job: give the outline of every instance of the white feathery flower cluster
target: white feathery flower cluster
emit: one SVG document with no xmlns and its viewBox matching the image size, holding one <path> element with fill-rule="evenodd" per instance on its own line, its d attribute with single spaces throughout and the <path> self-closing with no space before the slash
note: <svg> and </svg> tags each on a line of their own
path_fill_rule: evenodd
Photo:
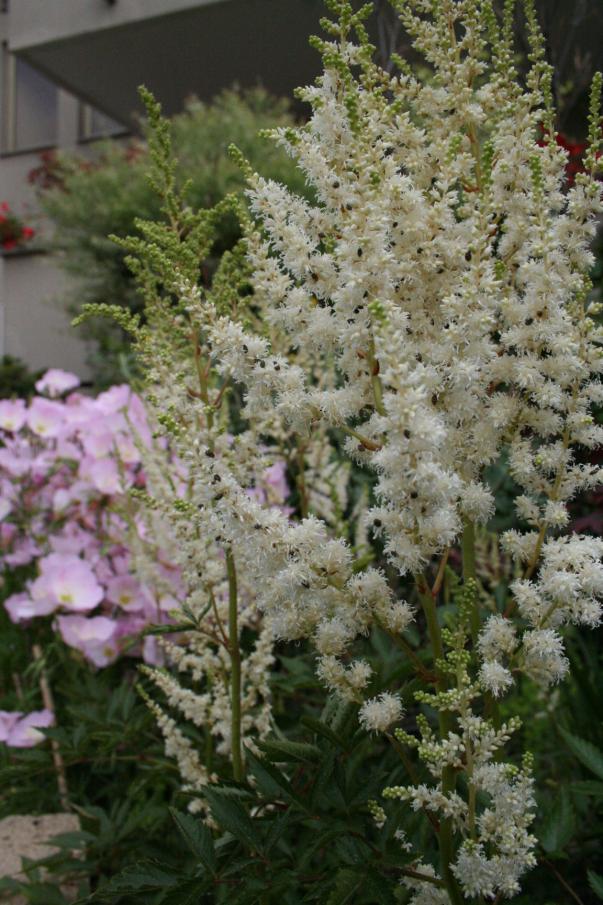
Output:
<svg viewBox="0 0 603 905">
<path fill-rule="evenodd" d="M 447 891 L 428 882 L 409 877 L 404 877 L 401 882 L 406 889 L 413 891 L 413 895 L 410 901 L 409 905 L 450 905 L 450 899 Z M 435 879 L 439 879 L 432 865 L 419 861 L 415 866 L 416 872 Z"/>
<path fill-rule="evenodd" d="M 565 153 L 552 139 L 541 140 L 547 102 L 544 81 L 535 74 L 526 91 L 518 91 L 504 35 L 494 47 L 489 68 L 483 55 L 490 22 L 478 5 L 463 0 L 434 15 L 412 1 L 401 13 L 405 25 L 436 71 L 436 82 L 425 86 L 409 74 L 389 75 L 366 63 L 366 54 L 347 37 L 321 42 L 326 71 L 316 85 L 300 93 L 313 107 L 308 124 L 296 130 L 276 130 L 276 138 L 297 162 L 317 195 L 314 203 L 294 196 L 283 186 L 253 174 L 248 194 L 259 228 L 247 236 L 247 247 L 256 297 L 272 327 L 288 335 L 300 353 L 335 362 L 337 380 L 319 381 L 222 316 L 209 327 L 212 347 L 223 373 L 246 385 L 246 413 L 250 419 L 269 407 L 303 436 L 318 426 L 344 429 L 349 457 L 376 474 L 376 502 L 368 517 L 399 572 L 415 574 L 458 539 L 464 522 L 487 522 L 495 504 L 482 472 L 508 445 L 511 474 L 523 490 L 516 505 L 529 530 L 506 538 L 510 550 L 524 562 L 547 551 L 546 533 L 567 525 L 567 500 L 600 481 L 601 469 L 575 461 L 575 446 L 595 447 L 603 436 L 589 413 L 603 366 L 601 327 L 593 320 L 588 298 L 589 246 L 602 205 L 597 182 L 586 174 L 565 186 Z M 338 657 L 375 616 L 356 606 L 333 622 L 339 597 L 349 595 L 349 553 L 309 523 L 287 529 L 298 536 L 290 565 L 280 566 L 264 542 L 274 547 L 276 527 L 257 536 L 264 549 L 261 565 L 275 575 L 275 588 L 261 602 L 283 638 L 314 634 L 321 652 Z M 500 695 L 511 683 L 502 663 L 486 662 L 481 673 L 484 685 Z M 320 571 L 327 550 L 341 562 L 327 588 L 317 589 L 312 572 Z M 465 29 L 465 37 L 453 49 L 449 22 Z M 360 76 L 343 76 L 354 60 L 361 68 Z M 576 538 L 572 550 L 590 541 Z"/>
<path fill-rule="evenodd" d="M 187 674 L 194 680 L 194 688 L 185 687 L 177 678 L 166 670 L 146 667 L 142 670 L 163 694 L 168 705 L 185 719 L 202 729 L 206 727 L 215 740 L 215 751 L 226 757 L 231 756 L 231 660 L 224 648 L 208 644 L 206 639 L 197 635 L 192 637 L 186 646 L 165 643 L 168 660 L 183 675 Z M 274 662 L 272 633 L 265 627 L 256 637 L 253 648 L 241 660 L 241 730 L 243 743 L 251 743 L 256 738 L 263 738 L 270 730 L 271 708 L 271 695 L 269 685 L 270 670 Z"/>
<path fill-rule="evenodd" d="M 545 684 L 558 681 L 567 669 L 560 629 L 567 624 L 597 625 L 603 593 L 603 541 L 567 534 L 569 500 L 602 481 L 602 468 L 581 462 L 578 449 L 592 450 L 603 442 L 603 427 L 594 423 L 591 407 L 602 398 L 603 330 L 590 299 L 591 243 L 603 202 L 594 170 L 600 120 L 594 92 L 587 171 L 567 185 L 565 152 L 555 140 L 546 63 L 541 41 L 528 18 L 532 49 L 524 88 L 514 72 L 512 4 L 506 4 L 502 28 L 489 2 L 453 0 L 395 2 L 404 26 L 433 72 L 426 84 L 405 69 L 386 71 L 373 64 L 361 17 L 346 0 L 331 0 L 341 20 L 327 25 L 328 39 L 315 42 L 325 61 L 322 77 L 298 95 L 312 107 L 308 123 L 297 128 L 275 130 L 274 137 L 297 163 L 312 191 L 311 201 L 249 171 L 244 241 L 259 329 L 210 295 L 202 300 L 193 275 L 172 288 L 188 318 L 179 338 L 196 337 L 193 361 L 174 363 L 169 334 L 178 318 L 164 318 L 164 346 L 145 333 L 152 401 L 190 480 L 181 494 L 159 473 L 156 509 L 171 520 L 185 581 L 183 609 L 210 641 L 175 658 L 197 678 L 240 669 L 243 678 L 242 729 L 261 734 L 267 724 L 261 670 L 269 664 L 271 640 L 309 639 L 317 652 L 317 674 L 326 688 L 360 705 L 360 722 L 369 731 L 387 731 L 403 713 L 396 690 L 365 700 L 372 667 L 353 650 L 357 641 L 379 626 L 406 650 L 420 680 L 436 690 L 414 695 L 439 713 L 439 735 L 420 713 L 421 741 L 397 728 L 395 738 L 415 749 L 435 782 L 385 789 L 384 798 L 405 800 L 440 826 L 441 880 L 429 865 L 419 865 L 423 878 L 404 877 L 414 905 L 448 905 L 464 896 L 514 896 L 522 873 L 534 863 L 531 823 L 534 807 L 529 762 L 520 771 L 493 757 L 517 727 L 514 721 L 497 729 L 475 702 L 482 691 L 499 698 L 511 685 L 518 669 Z M 521 529 L 507 532 L 502 540 L 518 574 L 505 615 L 491 613 L 482 626 L 475 573 L 475 525 L 487 523 L 496 508 L 485 470 L 504 455 L 519 492 L 515 503 Z M 219 736 L 222 749 L 235 751 L 224 684 L 195 697 L 160 674 L 155 677 L 175 707 Z M 299 518 L 260 486 L 276 449 L 289 448 L 299 476 Z M 343 448 L 350 462 L 366 473 L 371 502 L 353 517 L 365 532 L 360 551 L 343 517 L 350 466 L 331 467 Z M 414 619 L 412 605 L 398 598 L 399 576 L 413 577 L 429 634 L 433 671 L 401 635 Z M 442 629 L 436 606 L 451 548 L 462 539 L 464 579 L 451 625 Z M 238 577 L 238 625 L 253 629 L 263 652 L 237 663 L 235 638 L 224 637 Z M 232 437 L 221 400 L 233 384 L 241 392 L 240 431 Z M 367 565 L 366 540 L 371 533 L 388 558 L 387 569 Z M 434 585 L 428 580 L 434 557 L 440 557 Z M 179 758 L 184 745 L 169 726 Z"/>
<path fill-rule="evenodd" d="M 194 794 L 189 803 L 189 810 L 195 813 L 203 810 L 203 803 L 200 797 L 205 786 L 209 783 L 218 780 L 215 775 L 209 774 L 191 740 L 186 737 L 173 718 L 163 711 L 156 702 L 147 697 L 147 704 L 154 715 L 165 741 L 165 754 L 176 761 L 181 776 L 184 782 L 183 791 Z"/>
<path fill-rule="evenodd" d="M 524 621 L 524 630 L 519 637 L 515 622 L 498 615 L 490 616 L 480 634 L 478 648 L 483 661 L 480 672 L 481 684 L 497 697 L 512 685 L 511 668 L 523 671 L 544 685 L 554 684 L 564 677 L 569 667 L 559 630 L 565 623 L 594 627 L 600 623 L 602 611 L 600 598 L 603 594 L 603 541 L 596 537 L 573 535 L 566 536 L 548 539 L 541 544 L 539 569 L 536 578 L 519 578 L 512 583 L 511 588 L 518 613 Z"/>
<path fill-rule="evenodd" d="M 466 897 L 480 896 L 494 899 L 499 892 L 507 898 L 516 895 L 520 888 L 519 877 L 537 863 L 533 850 L 537 840 L 528 830 L 533 819 L 535 804 L 533 793 L 533 783 L 529 770 L 519 770 L 506 763 L 488 763 L 477 767 L 473 775 L 473 782 L 477 791 L 488 796 L 491 802 L 477 818 L 477 841 L 467 840 L 461 845 L 453 870 Z"/>
<path fill-rule="evenodd" d="M 399 698 L 391 693 L 383 692 L 378 697 L 367 699 L 362 705 L 359 712 L 359 722 L 367 732 L 386 732 L 401 719 L 403 712 L 402 704 Z"/>
</svg>

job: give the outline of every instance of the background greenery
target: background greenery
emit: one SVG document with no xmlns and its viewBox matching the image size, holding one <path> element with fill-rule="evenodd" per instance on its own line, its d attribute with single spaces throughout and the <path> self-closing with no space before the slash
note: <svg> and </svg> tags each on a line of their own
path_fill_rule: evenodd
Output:
<svg viewBox="0 0 603 905">
<path fill-rule="evenodd" d="M 147 178 L 149 163 L 145 140 L 135 138 L 125 143 L 103 142 L 96 144 L 93 157 L 69 154 L 45 155 L 30 179 L 38 186 L 41 205 L 53 225 L 49 246 L 73 280 L 73 291 L 66 301 L 72 314 L 77 314 L 85 303 L 121 304 L 138 313 L 142 307 L 124 259 L 126 252 L 108 237 L 112 234 L 122 238 L 136 234 L 136 219 L 157 219 L 160 215 L 160 203 Z M 180 183 L 187 183 L 186 198 L 193 209 L 212 207 L 231 191 L 242 190 L 244 179 L 240 169 L 228 154 L 228 146 L 234 142 L 260 173 L 284 183 L 303 194 L 304 179 L 283 151 L 257 133 L 264 128 L 292 125 L 293 117 L 287 103 L 257 89 L 248 92 L 226 91 L 208 105 L 192 99 L 182 113 L 172 118 L 173 139 Z M 132 377 L 132 364 L 124 334 L 118 326 L 98 318 L 79 328 L 93 343 L 91 364 L 94 382 L 101 387 Z M 209 283 L 217 258 L 240 238 L 235 219 L 224 221 L 209 260 L 200 263 L 200 282 Z"/>
</svg>

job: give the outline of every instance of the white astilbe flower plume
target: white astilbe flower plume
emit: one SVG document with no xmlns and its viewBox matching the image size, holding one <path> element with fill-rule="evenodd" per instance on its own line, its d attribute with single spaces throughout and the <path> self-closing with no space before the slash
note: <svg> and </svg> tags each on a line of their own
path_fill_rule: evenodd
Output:
<svg viewBox="0 0 603 905">
<path fill-rule="evenodd" d="M 400 721 L 403 711 L 400 699 L 392 694 L 385 692 L 376 697 L 368 699 L 362 705 L 359 712 L 359 720 L 364 729 L 370 732 L 386 732 L 396 723 Z"/>
</svg>

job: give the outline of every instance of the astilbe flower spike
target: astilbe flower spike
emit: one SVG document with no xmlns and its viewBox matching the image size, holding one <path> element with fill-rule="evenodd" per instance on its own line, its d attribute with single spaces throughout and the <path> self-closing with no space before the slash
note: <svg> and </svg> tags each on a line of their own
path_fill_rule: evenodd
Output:
<svg viewBox="0 0 603 905">
<path fill-rule="evenodd" d="M 585 169 L 568 185 L 566 150 L 555 141 L 550 72 L 531 0 L 524 3 L 531 43 L 529 71 L 523 87 L 514 69 L 513 2 L 507 2 L 500 22 L 489 0 L 395 0 L 394 6 L 432 74 L 423 82 L 398 59 L 399 72 L 387 73 L 374 63 L 364 23 L 371 7 L 354 10 L 348 0 L 329 0 L 335 19 L 322 22 L 328 39 L 314 39 L 325 69 L 316 84 L 298 93 L 312 107 L 308 124 L 271 133 L 297 162 L 313 191 L 312 202 L 247 169 L 249 211 L 240 208 L 253 305 L 240 316 L 241 300 L 221 270 L 214 294 L 197 287 L 198 260 L 207 253 L 212 215 L 194 216 L 175 193 L 166 132 L 154 105 L 156 174 L 172 224 L 143 224 L 143 239 L 127 242 L 147 300 L 148 325 L 124 324 L 133 331 L 158 419 L 195 479 L 188 503 L 175 504 L 167 490 L 152 502 L 170 514 L 181 541 L 185 578 L 192 584 L 188 605 L 202 632 L 218 632 L 230 620 L 222 668 L 230 671 L 230 739 L 234 778 L 241 779 L 241 660 L 236 641 L 246 594 L 236 596 L 235 565 L 253 602 L 253 625 L 283 640 L 311 639 L 316 651 L 318 676 L 329 690 L 360 705 L 360 721 L 367 732 L 382 731 L 426 767 L 427 781 L 386 788 L 384 802 L 398 798 L 428 817 L 439 841 L 439 865 L 426 863 L 419 851 L 412 874 L 403 878 L 415 905 L 512 898 L 535 859 L 531 825 L 535 809 L 530 756 L 518 767 L 503 761 L 501 750 L 520 726 L 514 718 L 501 725 L 487 715 L 521 672 L 547 687 L 568 671 L 561 632 L 565 624 L 598 624 L 603 580 L 600 541 L 566 533 L 568 501 L 601 482 L 601 468 L 580 463 L 575 451 L 600 446 L 603 430 L 593 422 L 592 405 L 601 401 L 602 333 L 590 295 L 591 242 L 603 204 L 595 172 L 600 146 L 600 76 L 594 81 Z M 374 478 L 374 495 L 360 521 L 384 549 L 391 571 L 368 565 L 344 531 L 312 509 L 304 485 L 306 444 L 341 431 L 349 460 Z M 419 713 L 416 732 L 394 727 L 403 714 L 398 687 L 371 694 L 371 667 L 353 654 L 355 643 L 377 625 L 400 643 L 415 614 L 412 604 L 399 597 L 400 578 L 407 578 L 423 614 L 416 622 L 432 667 L 414 655 L 421 687 L 414 700 L 438 714 L 437 726 Z M 505 610 L 484 603 L 475 568 L 475 530 L 495 513 L 495 500 L 484 471 L 505 452 L 519 493 L 516 504 L 521 530 L 507 532 L 502 541 L 519 572 Z M 248 492 L 256 462 L 285 437 L 299 452 L 300 519 Z M 455 613 L 442 628 L 438 602 L 452 547 L 461 549 L 463 582 L 454 598 Z M 164 675 L 155 681 L 193 721 L 211 727 L 204 700 L 192 698 Z M 223 402 L 229 386 L 242 387 L 244 430 L 229 436 Z M 166 714 L 159 716 L 173 750 L 192 777 L 190 744 Z M 200 674 L 216 655 L 206 644 L 189 659 Z M 379 823 L 389 819 L 386 807 L 372 803 Z M 217 613 L 209 623 L 200 620 L 215 601 Z"/>
</svg>

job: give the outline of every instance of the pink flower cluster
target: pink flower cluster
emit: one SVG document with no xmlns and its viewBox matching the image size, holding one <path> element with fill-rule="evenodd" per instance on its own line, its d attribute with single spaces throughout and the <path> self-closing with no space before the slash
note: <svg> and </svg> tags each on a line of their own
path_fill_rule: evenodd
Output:
<svg viewBox="0 0 603 905">
<path fill-rule="evenodd" d="M 3 602 L 12 622 L 26 624 L 37 618 L 48 618 L 65 643 L 75 649 L 97 668 L 107 666 L 123 654 L 141 657 L 155 666 L 164 659 L 154 636 L 141 634 L 151 624 L 167 624 L 173 621 L 170 615 L 187 596 L 180 570 L 145 532 L 145 523 L 133 504 L 129 489 L 147 484 L 139 451 L 153 440 L 141 399 L 126 385 L 114 387 L 94 398 L 78 392 L 79 378 L 59 369 L 51 369 L 36 384 L 37 395 L 28 403 L 21 399 L 0 400 L 0 585 L 3 571 L 23 568 L 27 577 L 20 592 L 13 594 Z M 51 711 L 39 711 L 29 714 L 0 711 L 0 742 L 19 748 L 40 743 L 44 737 L 36 728 L 51 725 Z M 284 462 L 279 461 L 267 468 L 250 492 L 262 504 L 292 511 L 284 505 L 289 493 Z M 136 577 L 131 548 L 134 540 L 151 550 L 159 587 L 149 586 Z M 172 471 L 180 477 L 179 493 L 186 493 L 186 473 L 181 463 L 171 456 Z"/>
<path fill-rule="evenodd" d="M 134 577 L 128 543 L 129 531 L 144 537 L 144 523 L 136 514 L 127 521 L 120 504 L 131 486 L 144 487 L 145 481 L 138 445 L 150 443 L 151 436 L 143 404 L 127 385 L 115 386 L 93 399 L 77 391 L 78 377 L 53 368 L 35 385 L 39 394 L 28 404 L 23 400 L 0 400 L 0 569 L 31 566 L 35 573 L 20 593 L 13 594 L 4 603 L 11 619 L 15 624 L 50 615 L 65 644 L 77 649 L 98 668 L 110 664 L 125 650 L 155 664 L 159 656 L 153 636 L 138 643 L 142 630 L 150 623 L 170 622 L 169 611 L 177 604 L 173 596 L 159 596 Z M 179 573 L 157 550 L 156 559 L 177 598 L 181 589 Z"/>
</svg>

